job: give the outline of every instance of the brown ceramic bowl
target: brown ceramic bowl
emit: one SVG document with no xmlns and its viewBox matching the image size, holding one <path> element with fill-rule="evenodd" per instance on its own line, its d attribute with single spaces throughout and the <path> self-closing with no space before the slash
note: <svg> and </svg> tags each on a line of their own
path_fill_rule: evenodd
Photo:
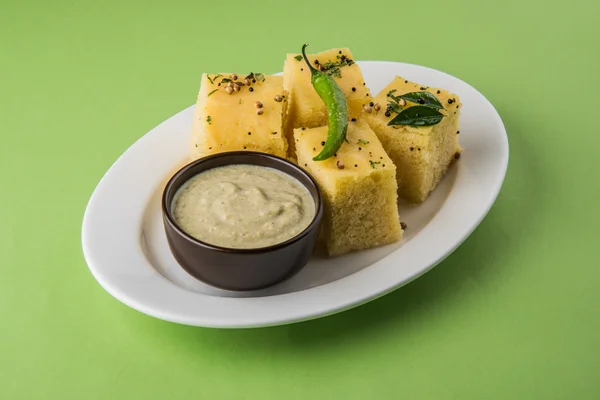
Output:
<svg viewBox="0 0 600 400">
<path fill-rule="evenodd" d="M 240 151 L 216 154 L 195 161 L 182 168 L 170 179 L 163 193 L 162 202 L 163 220 L 169 246 L 177 262 L 193 277 L 210 285 L 224 289 L 241 291 L 261 289 L 281 282 L 295 275 L 305 266 L 315 249 L 323 213 L 321 194 L 316 183 L 310 175 L 294 164 L 284 159 L 264 153 Z M 188 179 L 202 172 L 213 168 L 234 164 L 247 164 L 274 168 L 295 178 L 308 189 L 315 202 L 315 216 L 310 225 L 298 235 L 284 242 L 267 247 L 252 249 L 243 249 L 227 248 L 209 244 L 191 237 L 178 226 L 171 213 L 171 206 L 175 193 Z"/>
</svg>

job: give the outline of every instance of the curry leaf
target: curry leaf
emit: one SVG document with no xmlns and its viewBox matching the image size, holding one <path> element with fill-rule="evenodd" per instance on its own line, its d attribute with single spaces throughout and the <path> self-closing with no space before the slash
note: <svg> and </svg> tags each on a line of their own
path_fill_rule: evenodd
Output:
<svg viewBox="0 0 600 400">
<path fill-rule="evenodd" d="M 414 106 L 405 109 L 389 122 L 388 126 L 400 125 L 417 126 L 430 126 L 438 123 L 443 119 L 443 114 L 432 108 L 424 106 Z"/>
<path fill-rule="evenodd" d="M 405 100 L 419 104 L 422 106 L 427 107 L 438 110 L 443 108 L 442 104 L 439 101 L 434 95 L 428 92 L 423 91 L 421 92 L 413 92 L 404 94 L 399 97 Z"/>
</svg>

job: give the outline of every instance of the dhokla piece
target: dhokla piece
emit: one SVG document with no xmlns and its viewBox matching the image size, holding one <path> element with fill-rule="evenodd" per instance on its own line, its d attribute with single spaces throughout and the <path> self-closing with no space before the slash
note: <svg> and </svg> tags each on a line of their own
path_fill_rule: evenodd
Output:
<svg viewBox="0 0 600 400">
<path fill-rule="evenodd" d="M 299 165 L 305 168 L 317 181 L 324 197 L 324 215 L 321 236 L 330 256 L 336 256 L 356 250 L 360 250 L 391 243 L 400 239 L 402 235 L 397 206 L 397 197 L 396 168 L 385 152 L 378 139 L 367 123 L 360 121 L 350 122 L 347 135 L 348 142 L 344 143 L 335 156 L 323 161 L 313 161 L 313 157 L 318 154 L 326 139 L 328 130 L 327 126 L 309 129 L 294 129 L 296 152 Z"/>
<path fill-rule="evenodd" d="M 459 116 L 462 105 L 458 96 L 443 89 L 429 87 L 408 81 L 404 78 L 398 76 L 372 100 L 381 107 L 380 112 L 364 113 L 365 119 L 378 137 L 387 153 L 397 167 L 397 173 L 399 196 L 413 203 L 422 203 L 436 187 L 448 169 L 452 162 L 460 156 L 461 149 L 458 142 L 459 132 Z M 399 96 L 411 92 L 427 91 L 435 96 L 443 106 L 445 110 L 439 110 L 444 116 L 438 124 L 429 126 L 388 126 L 388 122 L 398 114 L 394 112 L 386 113 L 386 106 L 392 99 L 389 95 L 392 90 L 392 96 Z M 407 101 L 405 108 L 416 105 Z"/>
<path fill-rule="evenodd" d="M 289 126 L 288 130 L 290 145 L 293 145 L 292 134 L 294 128 L 310 128 L 328 125 L 326 106 L 313 87 L 311 81 L 311 73 L 305 61 L 300 54 L 288 54 L 284 64 L 284 77 L 283 86 L 290 96 L 288 120 Z M 354 62 L 352 54 L 348 48 L 337 48 L 314 54 L 306 55 L 314 67 L 330 74 L 334 79 L 346 97 L 350 117 L 357 117 L 365 104 L 369 102 L 371 95 L 369 89 L 365 84 L 362 73 L 358 65 Z"/>
<path fill-rule="evenodd" d="M 243 75 L 239 74 L 203 74 L 191 130 L 191 154 L 194 159 L 217 153 L 242 150 L 262 152 L 285 157 L 287 152 L 287 140 L 284 133 L 284 127 L 288 101 L 287 93 L 283 89 L 283 77 L 258 74 Z"/>
</svg>

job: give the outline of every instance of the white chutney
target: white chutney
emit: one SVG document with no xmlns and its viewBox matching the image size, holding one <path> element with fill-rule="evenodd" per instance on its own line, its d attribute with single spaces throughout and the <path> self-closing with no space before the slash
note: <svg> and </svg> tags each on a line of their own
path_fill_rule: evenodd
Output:
<svg viewBox="0 0 600 400">
<path fill-rule="evenodd" d="M 208 170 L 192 177 L 179 188 L 174 197 L 171 210 L 175 221 L 187 234 L 203 242 L 223 247 L 244 249 L 265 247 L 281 243 L 297 235 L 307 228 L 315 217 L 315 202 L 308 189 L 295 178 L 273 168 L 252 165 L 240 164 L 219 167 Z"/>
</svg>

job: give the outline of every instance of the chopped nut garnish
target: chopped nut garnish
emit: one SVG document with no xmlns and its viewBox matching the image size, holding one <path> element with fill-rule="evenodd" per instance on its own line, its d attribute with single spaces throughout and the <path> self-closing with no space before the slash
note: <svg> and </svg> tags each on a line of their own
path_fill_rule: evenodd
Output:
<svg viewBox="0 0 600 400">
<path fill-rule="evenodd" d="M 231 94 L 233 92 L 233 88 L 228 86 L 226 88 L 225 86 L 225 91 L 229 94 Z"/>
<path fill-rule="evenodd" d="M 244 80 L 244 84 L 246 85 L 250 85 L 251 81 L 250 83 L 250 79 L 246 78 Z"/>
<path fill-rule="evenodd" d="M 262 115 L 264 112 L 265 111 L 261 108 L 260 108 L 256 110 L 257 115 Z"/>
<path fill-rule="evenodd" d="M 276 95 L 274 98 L 275 101 L 277 102 L 281 102 L 283 99 L 284 98 L 280 95 Z"/>
<path fill-rule="evenodd" d="M 336 164 L 337 168 L 340 169 L 344 169 L 345 167 L 344 163 L 342 161 L 338 160 Z"/>
<path fill-rule="evenodd" d="M 256 108 L 262 108 L 263 106 L 263 105 L 260 101 L 256 101 L 254 104 Z"/>
<path fill-rule="evenodd" d="M 233 88 L 234 92 L 239 92 L 241 90 L 240 87 L 241 86 L 236 85 L 235 84 Z"/>
<path fill-rule="evenodd" d="M 228 82 L 227 85 L 227 87 L 233 87 L 233 83 L 232 82 Z"/>
<path fill-rule="evenodd" d="M 372 112 L 372 110 L 371 106 L 369 106 L 368 104 L 364 106 L 363 109 L 365 112 L 370 113 Z"/>
<path fill-rule="evenodd" d="M 400 106 L 404 106 L 406 105 L 406 101 L 404 99 L 400 99 L 398 103 Z"/>
<path fill-rule="evenodd" d="M 381 108 L 379 104 L 375 104 L 374 107 L 373 107 L 375 111 L 379 111 Z"/>
<path fill-rule="evenodd" d="M 235 74 L 232 74 L 231 77 L 232 80 L 237 80 L 238 78 L 239 77 Z"/>
</svg>

